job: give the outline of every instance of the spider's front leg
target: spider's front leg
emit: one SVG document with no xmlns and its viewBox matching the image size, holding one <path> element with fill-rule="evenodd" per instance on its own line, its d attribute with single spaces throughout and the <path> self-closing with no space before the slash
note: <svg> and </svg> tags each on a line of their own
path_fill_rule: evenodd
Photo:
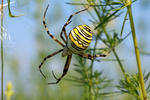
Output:
<svg viewBox="0 0 150 100">
<path fill-rule="evenodd" d="M 43 20 L 43 24 L 48 35 L 55 41 L 63 47 L 64 47 L 64 44 L 54 37 L 50 32 L 47 26 L 45 19 L 46 15 L 49 5 L 48 5 L 44 13 Z"/>
<path fill-rule="evenodd" d="M 72 17 L 75 16 L 75 15 L 80 13 L 81 12 L 88 10 L 89 6 L 88 8 L 86 8 L 77 12 L 76 12 L 71 15 L 70 16 L 67 21 L 64 25 L 61 32 L 60 36 L 65 43 L 66 43 L 67 37 L 66 28 L 66 26 L 70 24 L 71 22 Z M 63 34 L 64 32 L 64 35 L 66 39 L 66 40 L 64 39 Z"/>
<path fill-rule="evenodd" d="M 72 22 L 70 21 L 66 23 L 65 23 L 60 34 L 61 39 L 65 42 L 63 43 L 67 43 L 67 37 L 66 26 Z M 64 40 L 63 34 L 64 32 L 65 38 Z"/>
<path fill-rule="evenodd" d="M 51 83 L 47 83 L 50 84 L 55 84 L 59 83 L 62 78 L 67 74 L 69 67 L 69 66 L 71 62 L 72 54 L 68 56 L 64 67 L 63 73 L 60 78 L 57 78 L 53 72 L 52 71 L 54 78 L 58 81 Z"/>
</svg>

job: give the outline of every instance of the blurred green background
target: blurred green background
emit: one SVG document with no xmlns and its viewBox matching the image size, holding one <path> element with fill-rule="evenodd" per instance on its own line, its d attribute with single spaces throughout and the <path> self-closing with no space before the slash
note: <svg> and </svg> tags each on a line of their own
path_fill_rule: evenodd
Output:
<svg viewBox="0 0 150 100">
<path fill-rule="evenodd" d="M 84 8 L 79 6 L 74 6 L 66 4 L 68 2 L 78 2 L 81 0 L 17 0 L 11 5 L 12 13 L 16 14 L 24 14 L 23 16 L 15 18 L 9 18 L 8 13 L 7 7 L 4 8 L 4 30 L 7 35 L 4 41 L 4 61 L 5 65 L 4 72 L 4 86 L 6 91 L 6 86 L 9 81 L 13 84 L 14 95 L 12 96 L 12 100 L 83 100 L 85 91 L 83 86 L 76 86 L 71 82 L 64 79 L 57 85 L 47 85 L 48 82 L 55 81 L 53 77 L 51 72 L 52 70 L 59 76 L 63 69 L 65 61 L 65 58 L 62 58 L 60 54 L 48 60 L 42 68 L 47 77 L 46 81 L 40 73 L 38 67 L 43 58 L 49 54 L 61 48 L 56 42 L 49 38 L 42 24 L 43 14 L 47 4 L 50 4 L 47 14 L 46 19 L 50 31 L 59 39 L 60 39 L 59 35 L 61 31 L 62 25 L 66 22 L 68 17 L 73 13 Z M 150 18 L 149 20 L 150 12 L 150 0 L 139 0 L 133 4 L 133 13 L 137 35 L 138 41 L 140 45 L 139 47 L 141 52 L 141 58 L 143 70 L 150 71 L 150 44 L 149 46 L 150 38 L 149 40 L 150 34 Z M 123 59 L 123 63 L 126 67 L 125 68 L 129 73 L 133 73 L 137 72 L 136 61 L 135 59 L 132 38 L 130 35 L 126 40 L 117 47 L 117 51 L 121 59 Z M 108 77 L 109 79 L 113 79 L 113 85 L 118 83 L 117 79 L 121 76 L 120 70 L 117 62 L 104 61 L 94 63 L 94 68 L 100 71 L 103 70 L 104 74 L 103 75 Z M 92 25 L 89 21 L 90 17 L 85 12 L 78 15 L 73 18 L 73 22 L 67 27 L 67 32 L 69 33 L 71 29 L 77 25 L 83 24 L 87 24 Z M 110 23 L 109 27 L 116 30 L 121 28 L 123 17 L 119 17 Z M 107 100 L 133 100 L 129 95 L 116 95 L 111 97 L 105 98 Z M 73 57 L 68 74 L 65 78 L 70 77 L 71 74 L 78 76 L 78 74 L 73 70 L 76 59 Z M 126 25 L 125 32 L 129 32 L 130 28 L 129 24 Z M 110 54 L 107 58 L 113 58 L 114 54 Z"/>
</svg>

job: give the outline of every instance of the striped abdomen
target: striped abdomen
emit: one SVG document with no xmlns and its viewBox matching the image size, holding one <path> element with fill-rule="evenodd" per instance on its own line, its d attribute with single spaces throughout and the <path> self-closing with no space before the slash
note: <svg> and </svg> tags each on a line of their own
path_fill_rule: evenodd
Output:
<svg viewBox="0 0 150 100">
<path fill-rule="evenodd" d="M 67 46 L 73 53 L 78 53 L 82 52 L 88 47 L 91 42 L 92 38 L 92 35 L 90 27 L 86 25 L 80 25 L 76 27 L 72 30 L 71 31 L 69 34 L 69 36 Z"/>
</svg>

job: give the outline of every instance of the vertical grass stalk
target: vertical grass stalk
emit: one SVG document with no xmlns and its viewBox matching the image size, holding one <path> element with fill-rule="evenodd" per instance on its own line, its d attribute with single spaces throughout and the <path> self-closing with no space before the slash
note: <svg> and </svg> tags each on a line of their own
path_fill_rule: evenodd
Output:
<svg viewBox="0 0 150 100">
<path fill-rule="evenodd" d="M 1 100 L 3 100 L 3 66 L 4 68 L 3 64 L 4 66 L 3 55 L 3 0 L 1 2 Z"/>
<path fill-rule="evenodd" d="M 134 24 L 132 13 L 131 6 L 131 0 L 126 0 L 126 3 L 129 4 L 127 7 L 129 17 L 131 30 L 132 31 L 132 35 L 133 39 L 135 52 L 137 64 L 139 77 L 140 79 L 139 78 L 142 91 L 143 99 L 144 100 L 146 100 L 146 90 L 145 90 L 143 77 L 141 64 L 140 59 L 138 47 L 138 43 L 137 42 L 135 29 Z"/>
<path fill-rule="evenodd" d="M 92 100 L 96 100 L 95 94 L 93 92 L 93 86 L 92 88 L 93 84 L 93 68 L 94 60 L 92 60 L 90 67 L 90 73 L 91 77 L 90 75 L 89 88 L 89 99 Z M 94 56 L 96 51 L 95 51 L 98 41 L 98 35 L 96 38 L 96 41 L 94 45 L 94 46 L 93 54 Z"/>
</svg>

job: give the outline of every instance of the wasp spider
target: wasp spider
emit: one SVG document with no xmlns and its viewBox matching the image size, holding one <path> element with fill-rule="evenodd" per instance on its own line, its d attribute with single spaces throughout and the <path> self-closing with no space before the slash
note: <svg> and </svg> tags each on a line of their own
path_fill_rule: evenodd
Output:
<svg viewBox="0 0 150 100">
<path fill-rule="evenodd" d="M 50 5 L 48 5 L 44 13 L 43 20 L 43 24 L 45 28 L 48 35 L 60 45 L 62 46 L 62 49 L 59 50 L 45 57 L 39 66 L 40 73 L 45 77 L 43 78 L 46 78 L 42 71 L 41 72 L 41 68 L 45 61 L 49 58 L 56 55 L 57 54 L 61 52 L 62 52 L 62 57 L 63 57 L 67 56 L 67 58 L 64 68 L 63 73 L 60 78 L 57 78 L 53 72 L 52 70 L 52 73 L 54 77 L 57 81 L 56 82 L 48 83 L 49 84 L 55 84 L 59 83 L 62 78 L 67 74 L 68 69 L 71 62 L 72 54 L 75 54 L 80 56 L 84 58 L 91 59 L 95 59 L 97 57 L 103 57 L 107 56 L 104 54 L 98 55 L 100 54 L 95 55 L 91 55 L 84 53 L 84 52 L 89 45 L 90 45 L 92 38 L 92 33 L 90 27 L 87 25 L 81 25 L 77 26 L 71 30 L 71 31 L 67 37 L 66 29 L 65 29 L 67 25 L 71 23 L 71 20 L 73 16 L 88 9 L 89 8 L 84 9 L 74 13 L 75 14 L 70 15 L 70 16 L 67 21 L 64 25 L 60 34 L 60 36 L 64 43 L 61 42 L 52 35 L 48 29 L 46 24 L 45 19 L 46 13 L 49 6 Z M 64 37 L 63 35 L 64 33 Z"/>
</svg>

